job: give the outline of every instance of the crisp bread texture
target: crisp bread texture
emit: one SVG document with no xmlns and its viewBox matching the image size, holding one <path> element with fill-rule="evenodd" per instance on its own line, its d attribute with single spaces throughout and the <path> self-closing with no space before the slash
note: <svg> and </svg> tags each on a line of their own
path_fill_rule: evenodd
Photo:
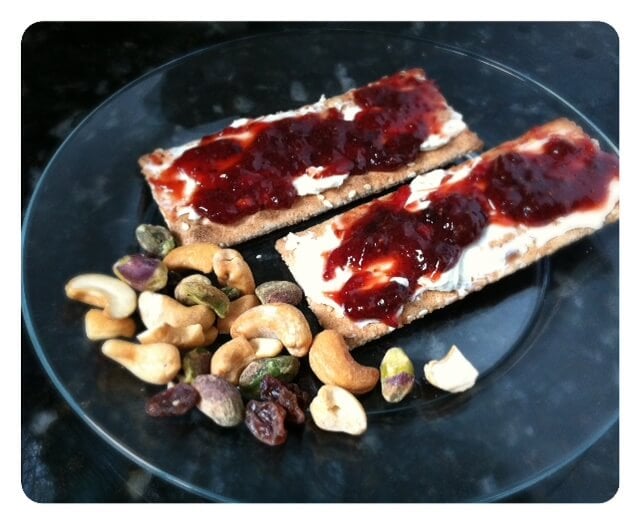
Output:
<svg viewBox="0 0 640 524">
<path fill-rule="evenodd" d="M 483 144 L 476 134 L 466 129 L 442 146 L 430 151 L 420 152 L 415 161 L 394 171 L 372 171 L 359 175 L 347 177 L 340 187 L 326 190 L 319 195 L 310 195 L 299 197 L 289 209 L 263 210 L 230 224 L 213 223 L 207 219 L 191 217 L 185 214 L 178 216 L 176 212 L 177 205 L 169 192 L 164 193 L 152 183 L 149 184 L 153 196 L 169 228 L 176 236 L 182 244 L 201 242 L 215 243 L 222 246 L 234 245 L 284 227 L 293 225 L 315 216 L 393 187 L 420 174 L 448 164 L 468 153 L 481 149 Z M 159 149 L 140 158 L 139 163 L 143 174 L 148 182 L 158 175 L 158 166 L 169 165 L 175 159 L 170 150 Z M 352 101 L 352 91 L 327 99 L 321 105 L 326 108 L 337 107 Z M 452 110 L 448 109 L 441 115 L 444 121 Z M 191 147 L 198 143 L 194 142 Z"/>
<path fill-rule="evenodd" d="M 435 310 L 442 308 L 464 297 L 469 293 L 480 290 L 486 286 L 531 264 L 569 244 L 574 242 L 594 232 L 591 228 L 578 227 L 551 239 L 543 245 L 530 248 L 523 254 L 514 254 L 501 266 L 484 278 L 475 280 L 472 287 L 463 296 L 455 292 L 426 291 L 405 305 L 399 319 L 399 327 L 405 326 Z M 324 328 L 336 330 L 342 334 L 350 348 L 361 346 L 394 330 L 380 321 L 361 326 L 338 313 L 330 306 L 313 301 L 307 297 L 309 306 Z M 297 234 L 304 235 L 311 233 L 319 235 L 327 228 L 331 228 L 336 222 L 345 220 L 351 223 L 364 215 L 370 204 L 366 203 Z M 560 119 L 531 131 L 543 135 L 559 131 L 585 136 L 583 131 L 574 123 L 565 119 Z M 296 251 L 287 249 L 287 237 L 277 240 L 276 249 L 296 278 Z M 482 158 L 493 158 L 506 151 L 530 134 L 526 134 L 519 138 L 501 145 L 483 154 Z M 619 203 L 616 203 L 605 219 L 603 225 L 615 222 L 619 217 Z"/>
</svg>

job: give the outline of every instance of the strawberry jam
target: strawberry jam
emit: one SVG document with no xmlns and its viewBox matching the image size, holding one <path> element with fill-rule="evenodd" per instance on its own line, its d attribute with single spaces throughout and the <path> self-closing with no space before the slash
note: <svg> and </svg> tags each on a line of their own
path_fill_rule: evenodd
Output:
<svg viewBox="0 0 640 524">
<path fill-rule="evenodd" d="M 237 127 L 230 127 L 216 134 L 204 137 L 197 146 L 186 151 L 152 183 L 173 192 L 176 198 L 193 207 L 197 213 L 217 223 L 229 224 L 261 210 L 290 208 L 298 196 L 292 181 L 312 167 L 323 167 L 316 177 L 325 177 L 340 174 L 358 175 L 370 171 L 392 171 L 416 159 L 423 141 L 430 135 L 440 132 L 443 118 L 448 118 L 448 105 L 433 82 L 425 78 L 422 70 L 411 70 L 390 76 L 352 92 L 354 102 L 360 109 L 350 121 L 337 108 L 331 108 L 272 121 L 254 120 Z M 196 182 L 195 192 L 185 195 L 185 175 Z"/>
<path fill-rule="evenodd" d="M 354 320 L 375 319 L 395 327 L 402 307 L 414 294 L 421 276 L 437 281 L 440 275 L 455 266 L 465 248 L 477 240 L 491 223 L 506 225 L 542 226 L 573 212 L 594 209 L 606 202 L 610 181 L 618 175 L 618 161 L 615 156 L 603 152 L 587 137 L 568 139 L 553 135 L 538 151 L 507 152 L 480 162 L 465 178 L 457 182 L 445 183 L 428 195 L 429 205 L 420 211 L 412 205 L 405 207 L 411 191 L 409 186 L 404 186 L 389 197 L 369 204 L 364 215 L 335 232 L 341 240 L 340 246 L 328 254 L 323 277 L 328 280 L 334 277 L 338 268 L 349 268 L 353 274 L 340 291 L 329 294 L 331 298 L 344 307 L 346 315 Z"/>
</svg>

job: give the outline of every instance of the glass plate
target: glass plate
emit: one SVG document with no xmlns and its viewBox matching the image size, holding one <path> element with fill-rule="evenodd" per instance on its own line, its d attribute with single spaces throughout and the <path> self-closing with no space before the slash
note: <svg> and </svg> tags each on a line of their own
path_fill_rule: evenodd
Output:
<svg viewBox="0 0 640 524">
<path fill-rule="evenodd" d="M 578 456 L 618 419 L 618 227 L 614 224 L 544 260 L 402 330 L 355 351 L 358 361 L 377 367 L 387 347 L 403 346 L 414 362 L 419 378 L 412 395 L 399 405 L 387 405 L 377 390 L 361 398 L 369 417 L 369 430 L 360 437 L 320 432 L 309 419 L 304 427 L 290 432 L 286 445 L 274 449 L 261 444 L 242 426 L 230 430 L 217 427 L 197 411 L 179 419 L 157 420 L 144 414 L 144 400 L 160 388 L 143 384 L 121 367 L 100 355 L 99 345 L 84 338 L 83 316 L 88 307 L 65 299 L 64 283 L 79 272 L 109 272 L 114 260 L 137 249 L 133 231 L 140 222 L 162 222 L 137 166 L 137 157 L 158 147 L 172 147 L 220 128 L 235 118 L 284 110 L 339 93 L 404 68 L 423 67 L 489 147 L 519 135 L 531 127 L 561 116 L 572 118 L 610 150 L 616 147 L 583 115 L 544 86 L 515 71 L 478 56 L 422 40 L 365 32 L 324 30 L 263 36 L 233 42 L 196 52 L 149 73 L 108 99 L 78 126 L 53 157 L 36 190 L 26 216 L 23 233 L 23 313 L 39 359 L 67 402 L 97 433 L 130 458 L 166 480 L 210 499 L 230 501 L 471 501 L 500 499 L 544 478 Z M 440 357 L 455 343 L 482 373 L 475 388 L 455 396 L 436 390 L 425 382 L 421 368 L 428 360 Z M 281 231 L 238 246 L 254 270 L 257 281 L 292 278 L 272 246 L 286 231 Z M 304 364 L 300 382 L 313 393 L 320 386 Z M 315 332 L 319 326 L 305 308 Z"/>
</svg>

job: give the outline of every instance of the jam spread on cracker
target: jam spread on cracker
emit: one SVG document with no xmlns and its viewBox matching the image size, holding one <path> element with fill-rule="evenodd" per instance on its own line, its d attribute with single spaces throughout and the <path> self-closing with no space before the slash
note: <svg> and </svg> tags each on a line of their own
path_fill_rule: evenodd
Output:
<svg viewBox="0 0 640 524">
<path fill-rule="evenodd" d="M 375 319 L 397 328 L 401 307 L 411 299 L 423 276 L 435 281 L 445 272 L 455 266 L 465 248 L 480 238 L 490 224 L 533 227 L 546 225 L 565 215 L 597 208 L 606 202 L 611 180 L 618 177 L 618 160 L 614 155 L 603 152 L 587 137 L 569 138 L 551 135 L 537 150 L 512 150 L 482 160 L 461 180 L 444 183 L 428 195 L 428 206 L 417 206 L 407 202 L 411 194 L 411 186 L 404 186 L 387 198 L 375 201 L 368 206 L 364 214 L 334 230 L 342 244 L 326 256 L 324 280 L 332 279 L 339 268 L 347 268 L 353 273 L 340 290 L 330 294 L 331 298 L 343 307 L 346 315 L 353 320 Z"/>
<path fill-rule="evenodd" d="M 179 199 L 186 199 L 196 213 L 216 223 L 230 224 L 262 210 L 290 208 L 299 197 L 292 181 L 312 168 L 313 177 L 326 177 L 334 175 L 357 175 L 372 171 L 393 171 L 415 160 L 425 139 L 431 135 L 438 134 L 448 113 L 447 103 L 435 84 L 423 76 L 422 70 L 409 70 L 382 79 L 365 87 L 351 91 L 358 111 L 348 116 L 335 107 L 277 119 L 258 119 L 227 128 L 218 133 L 202 138 L 197 146 L 185 151 L 152 183 L 171 190 Z M 185 177 L 195 181 L 195 189 L 187 195 Z"/>
</svg>

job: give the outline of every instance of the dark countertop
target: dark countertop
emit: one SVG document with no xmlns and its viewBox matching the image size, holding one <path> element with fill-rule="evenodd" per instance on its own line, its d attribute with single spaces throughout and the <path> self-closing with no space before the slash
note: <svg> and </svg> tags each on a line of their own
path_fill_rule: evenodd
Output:
<svg viewBox="0 0 640 524">
<path fill-rule="evenodd" d="M 114 92 L 147 71 L 193 50 L 227 40 L 255 34 L 324 24 L 239 23 L 40 23 L 27 28 L 22 43 L 22 213 L 48 161 L 67 135 L 97 105 Z M 39 364 L 23 324 L 22 335 L 22 484 L 27 497 L 39 502 L 198 502 L 202 499 L 151 475 L 113 449 L 80 420 L 59 395 Z M 598 23 L 454 23 L 387 23 L 383 24 L 334 24 L 330 26 L 362 27 L 416 36 L 462 48 L 505 64 L 528 75 L 555 91 L 588 117 L 614 141 L 618 143 L 618 37 L 611 27 Z M 618 424 L 578 459 L 544 482 L 509 498 L 508 502 L 601 502 L 610 499 L 618 489 Z"/>
</svg>

